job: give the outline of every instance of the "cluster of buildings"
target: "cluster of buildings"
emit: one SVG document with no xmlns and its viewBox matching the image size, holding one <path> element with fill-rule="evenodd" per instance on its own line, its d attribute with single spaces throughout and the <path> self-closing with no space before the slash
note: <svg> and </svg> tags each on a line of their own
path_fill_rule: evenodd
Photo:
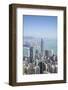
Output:
<svg viewBox="0 0 68 90">
<path fill-rule="evenodd" d="M 25 43 L 24 47 L 24 51 L 23 62 L 23 74 L 44 74 L 53 73 L 57 73 L 58 69 L 57 57 L 54 53 L 53 50 L 44 50 L 44 42 L 42 38 L 41 37 L 40 51 L 36 48 L 36 50 L 34 46 L 26 45 Z"/>
</svg>

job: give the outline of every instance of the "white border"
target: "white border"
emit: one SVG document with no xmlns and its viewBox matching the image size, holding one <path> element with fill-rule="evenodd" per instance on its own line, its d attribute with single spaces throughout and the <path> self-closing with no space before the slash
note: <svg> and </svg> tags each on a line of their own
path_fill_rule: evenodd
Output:
<svg viewBox="0 0 68 90">
<path fill-rule="evenodd" d="M 62 28 L 63 24 L 63 11 L 61 10 L 62 11 L 56 10 L 46 10 L 42 9 L 44 10 L 36 9 L 29 9 L 25 8 L 21 9 L 23 8 L 18 8 L 17 11 L 17 26 L 16 24 L 17 28 L 17 48 L 16 46 L 17 50 L 17 58 L 16 56 L 17 60 L 16 58 L 17 62 L 16 66 L 17 68 L 17 72 L 16 76 L 17 74 L 16 81 L 19 82 L 28 82 L 39 81 L 43 81 L 58 80 L 63 80 L 63 26 Z M 23 16 L 24 14 L 29 15 L 40 15 L 44 16 L 42 15 L 54 16 L 58 16 L 58 29 L 57 27 L 58 33 L 57 32 L 58 37 L 57 35 L 58 39 L 57 37 L 58 41 L 58 45 L 57 43 L 58 49 L 58 73 L 56 74 L 44 74 L 40 75 L 42 74 L 38 75 L 23 75 L 22 71 L 23 69 L 23 65 L 22 67 L 23 63 L 23 47 L 22 49 L 23 43 L 23 39 L 22 41 L 23 37 Z"/>
</svg>

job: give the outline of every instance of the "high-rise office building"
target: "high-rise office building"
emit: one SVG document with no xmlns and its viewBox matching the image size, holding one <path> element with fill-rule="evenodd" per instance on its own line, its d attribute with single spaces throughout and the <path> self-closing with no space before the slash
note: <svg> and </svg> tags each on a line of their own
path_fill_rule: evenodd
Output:
<svg viewBox="0 0 68 90">
<path fill-rule="evenodd" d="M 49 57 L 48 56 L 50 55 L 47 54 L 49 54 L 47 49 L 46 51 L 45 49 L 45 56 Z"/>
<path fill-rule="evenodd" d="M 35 52 L 35 59 L 38 59 L 39 57 L 39 51 L 37 49 Z"/>
<path fill-rule="evenodd" d="M 33 47 L 30 47 L 30 63 L 32 63 L 33 59 Z"/>
<path fill-rule="evenodd" d="M 49 56 L 53 56 L 54 52 L 53 54 L 53 50 L 50 50 L 49 52 Z"/>
<path fill-rule="evenodd" d="M 41 38 L 41 53 L 43 56 L 44 45 L 43 38 Z"/>
<path fill-rule="evenodd" d="M 45 56 L 49 57 L 53 56 L 53 50 L 45 50 Z"/>
<path fill-rule="evenodd" d="M 24 45 L 23 50 L 23 56 L 26 57 L 30 57 L 30 47 L 28 45 Z"/>
</svg>

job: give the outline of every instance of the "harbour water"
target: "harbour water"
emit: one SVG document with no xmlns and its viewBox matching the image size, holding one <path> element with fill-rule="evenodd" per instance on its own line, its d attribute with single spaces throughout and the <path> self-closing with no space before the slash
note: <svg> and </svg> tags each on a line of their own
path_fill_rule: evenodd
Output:
<svg viewBox="0 0 68 90">
<path fill-rule="evenodd" d="M 43 45 L 45 51 L 46 50 L 53 50 L 54 54 L 57 55 L 57 40 L 55 39 L 49 39 L 43 38 L 44 47 Z M 36 48 L 33 49 L 38 49 L 40 51 L 41 48 L 40 47 L 41 41 L 40 43 L 41 39 L 42 38 L 29 37 L 24 37 L 24 44 L 28 45 L 32 45 Z M 25 48 L 24 47 L 24 52 L 26 55 L 26 51 L 27 52 Z"/>
</svg>

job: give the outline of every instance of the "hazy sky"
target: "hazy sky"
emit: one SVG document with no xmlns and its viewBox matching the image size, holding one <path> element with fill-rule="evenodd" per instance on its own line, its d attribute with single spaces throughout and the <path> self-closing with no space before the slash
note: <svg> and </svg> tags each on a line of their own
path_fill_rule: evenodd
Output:
<svg viewBox="0 0 68 90">
<path fill-rule="evenodd" d="M 28 36 L 37 37 L 42 37 L 56 39 L 57 37 L 57 16 L 36 16 L 28 15 L 24 15 L 23 19 L 24 17 L 24 36 Z"/>
</svg>

